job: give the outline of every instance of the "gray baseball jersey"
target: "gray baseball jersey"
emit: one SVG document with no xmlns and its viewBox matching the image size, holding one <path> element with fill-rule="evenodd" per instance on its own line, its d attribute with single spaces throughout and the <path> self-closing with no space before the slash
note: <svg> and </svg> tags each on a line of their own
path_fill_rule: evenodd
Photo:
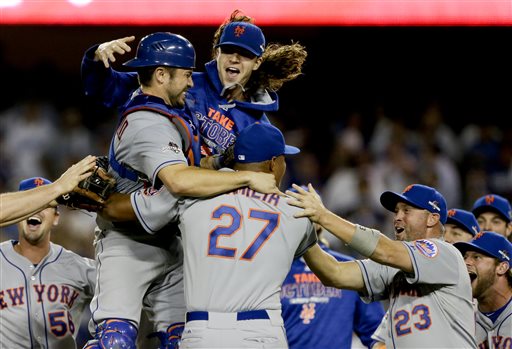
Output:
<svg viewBox="0 0 512 349">
<path fill-rule="evenodd" d="M 415 273 L 409 275 L 397 269 L 382 265 L 370 260 L 357 261 L 361 269 L 368 297 L 362 297 L 366 301 L 390 298 L 386 342 L 386 348 L 476 348 L 474 336 L 475 324 L 470 281 L 464 261 L 459 251 L 452 245 L 437 239 L 421 239 L 410 242 L 403 242 L 408 249 Z"/>
<path fill-rule="evenodd" d="M 96 257 L 98 264 L 98 285 L 91 306 L 92 320 L 90 325 L 96 325 L 104 319 L 117 318 L 129 320 L 138 325 L 142 308 L 147 310 L 150 321 L 155 324 L 156 330 L 163 331 L 171 324 L 184 321 L 185 312 L 182 269 L 183 259 L 181 241 L 172 232 L 150 235 L 139 225 L 132 222 L 124 223 L 114 223 L 103 220 L 100 216 L 97 221 L 99 229 L 96 238 Z M 117 161 L 125 164 L 140 173 L 141 177 L 146 177 L 146 181 L 134 182 L 119 176 L 115 171 L 111 171 L 117 181 L 117 191 L 128 194 L 145 186 L 154 186 L 160 183 L 157 176 L 159 170 L 170 164 L 188 163 L 181 149 L 182 139 L 177 129 L 167 117 L 151 111 L 143 110 L 130 113 L 119 126 L 112 143 Z"/>
<path fill-rule="evenodd" d="M 480 349 L 508 349 L 512 348 L 512 300 L 510 300 L 503 311 L 494 322 L 488 317 L 477 310 L 476 313 L 476 341 Z"/>
<path fill-rule="evenodd" d="M 266 195 L 244 188 L 229 193 L 207 199 L 182 200 L 164 215 L 163 210 L 150 209 L 152 205 L 164 206 L 175 199 L 164 189 L 151 197 L 140 192 L 132 194 L 132 202 L 140 222 L 154 222 L 152 228 L 156 228 L 177 217 L 184 244 L 185 257 L 184 268 L 187 311 L 206 311 L 216 316 L 208 321 L 209 325 L 205 328 L 196 321 L 186 324 L 182 340 L 182 347 L 189 348 L 209 346 L 214 347 L 245 347 L 247 337 L 272 338 L 277 341 L 268 347 L 287 347 L 281 315 L 280 291 L 282 283 L 290 269 L 294 257 L 302 255 L 317 239 L 312 223 L 306 218 L 297 219 L 292 216 L 300 209 L 288 205 L 285 198 L 274 195 Z M 236 324 L 222 315 L 251 310 L 266 310 L 270 315 L 270 323 Z M 216 325 L 214 319 L 223 319 Z M 225 329 L 220 333 L 218 325 Z M 246 331 L 252 331 L 250 336 Z"/>
<path fill-rule="evenodd" d="M 53 349 L 65 349 L 76 348 L 75 339 L 79 328 L 84 307 L 91 299 L 94 291 L 96 275 L 94 261 L 80 256 L 58 245 L 51 243 L 49 253 L 38 265 L 34 265 L 26 258 L 15 251 L 13 247 L 16 242 L 11 240 L 0 244 L 0 345 L 2 349 L 38 348 Z"/>
</svg>

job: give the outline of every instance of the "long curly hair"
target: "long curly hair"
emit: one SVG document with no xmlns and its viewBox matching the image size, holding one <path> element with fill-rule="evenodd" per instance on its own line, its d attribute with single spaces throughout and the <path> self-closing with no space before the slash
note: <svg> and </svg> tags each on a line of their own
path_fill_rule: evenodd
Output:
<svg viewBox="0 0 512 349">
<path fill-rule="evenodd" d="M 297 42 L 289 44 L 272 43 L 268 44 L 262 56 L 262 63 L 257 71 L 253 72 L 249 81 L 245 86 L 246 94 L 250 96 L 259 90 L 264 89 L 275 91 L 279 90 L 285 82 L 293 80 L 302 74 L 302 68 L 307 56 L 306 48 Z M 216 52 L 215 48 L 226 25 L 232 22 L 248 22 L 254 24 L 254 19 L 246 15 L 240 10 L 236 9 L 230 16 L 216 31 L 213 38 L 212 53 L 212 58 L 215 59 Z"/>
</svg>

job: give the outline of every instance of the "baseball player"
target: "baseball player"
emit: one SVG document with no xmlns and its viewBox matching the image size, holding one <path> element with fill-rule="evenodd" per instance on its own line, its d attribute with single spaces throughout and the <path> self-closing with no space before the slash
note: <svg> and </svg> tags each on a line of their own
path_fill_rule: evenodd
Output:
<svg viewBox="0 0 512 349">
<path fill-rule="evenodd" d="M 506 237 L 510 241 L 512 241 L 512 208 L 510 202 L 505 198 L 496 194 L 488 194 L 477 199 L 474 203 L 472 210 L 473 213 L 477 219 L 482 230 L 489 231 L 493 231 L 501 234 Z"/>
<path fill-rule="evenodd" d="M 447 242 L 452 244 L 456 242 L 466 242 L 474 238 L 475 235 L 480 232 L 480 228 L 478 222 L 472 212 L 467 211 L 462 209 L 453 208 L 447 211 L 447 220 L 445 225 L 445 229 L 444 240 Z"/>
<path fill-rule="evenodd" d="M 471 280 L 472 292 L 478 303 L 476 313 L 476 341 L 479 348 L 499 349 L 512 348 L 512 271 L 511 267 L 512 245 L 504 236 L 494 232 L 485 231 L 476 235 L 474 239 L 468 242 L 458 242 L 453 245 L 462 252 Z"/>
<path fill-rule="evenodd" d="M 470 212 L 462 209 L 453 208 L 447 211 L 447 218 L 445 228 L 444 240 L 449 243 L 453 244 L 457 242 L 466 242 L 471 240 L 480 230 L 478 223 L 474 215 Z M 387 333 L 386 323 L 387 323 L 386 317 L 388 316 L 388 312 L 386 312 L 386 316 L 372 336 L 373 339 L 381 344 L 384 344 Z M 379 347 L 373 349 L 382 348 L 378 346 Z"/>
<path fill-rule="evenodd" d="M 143 226 L 153 225 L 153 230 L 177 219 L 182 233 L 185 259 L 184 266 L 187 319 L 180 348 L 287 348 L 286 337 L 281 314 L 280 287 L 290 268 L 293 258 L 299 256 L 316 241 L 316 235 L 312 224 L 309 220 L 292 218 L 299 210 L 286 204 L 285 199 L 277 195 L 267 195 L 245 188 L 203 200 L 179 200 L 175 206 L 166 212 L 160 210 L 173 199 L 167 191 L 160 191 L 151 195 L 145 195 L 143 191 L 132 194 L 132 204 L 136 214 Z M 272 173 L 280 183 L 286 168 L 284 154 L 296 154 L 300 149 L 286 145 L 280 131 L 270 124 L 253 124 L 240 132 L 234 146 L 235 160 L 234 170 L 251 170 Z M 151 208 L 159 202 L 158 208 Z"/>
<path fill-rule="evenodd" d="M 58 207 L 48 207 L 30 215 L 27 219 L 18 223 L 19 240 L 3 241 L 0 246 L 0 347 L 7 349 L 32 349 L 36 348 L 55 349 L 65 349 L 76 348 L 75 340 L 81 321 L 83 310 L 93 296 L 96 275 L 94 261 L 80 256 L 50 241 L 51 229 L 59 223 Z M 44 186 L 49 186 L 53 183 L 45 178 L 35 177 L 20 181 L 19 191 L 31 190 Z"/>
<path fill-rule="evenodd" d="M 394 213 L 395 234 L 398 241 L 393 241 L 376 230 L 357 225 L 337 216 L 325 208 L 311 185 L 308 192 L 293 184 L 298 193 L 287 191 L 292 198 L 287 202 L 303 209 L 296 217 L 308 217 L 332 233 L 362 255 L 371 259 L 343 262 L 338 262 L 315 244 L 304 256 L 309 266 L 325 285 L 359 291 L 366 301 L 389 298 L 390 302 L 386 326 L 388 330 L 385 343 L 387 348 L 476 348 L 474 333 L 475 324 L 472 306 L 471 284 L 463 260 L 455 247 L 442 240 L 443 226 L 447 219 L 446 202 L 442 195 L 433 188 L 418 183 L 409 186 L 400 194 L 389 191 L 383 193 L 380 198 L 382 205 Z"/>
<path fill-rule="evenodd" d="M 130 193 L 144 187 L 157 191 L 163 184 L 174 196 L 209 196 L 244 186 L 266 193 L 280 193 L 275 184 L 275 177 L 269 174 L 246 171 L 224 173 L 187 166 L 194 161 L 194 139 L 190 137 L 193 133 L 187 120 L 182 118 L 178 108 L 184 107 L 185 91 L 193 85 L 191 77 L 195 61 L 195 50 L 188 40 L 175 34 L 161 32 L 148 35 L 140 41 L 135 58 L 124 65 L 137 71 L 141 85 L 136 94 L 123 106 L 122 117 L 111 143 L 109 158 L 110 169 L 117 182 L 117 190 L 122 193 Z M 97 220 L 99 230 L 96 237 L 96 257 L 98 268 L 98 285 L 91 305 L 92 323 L 96 338 L 89 342 L 87 348 L 107 348 L 110 341 L 116 341 L 127 348 L 134 348 L 141 311 L 146 309 L 150 321 L 154 323 L 162 341 L 162 348 L 168 348 L 177 337 L 183 322 L 185 313 L 182 285 L 182 252 L 180 240 L 168 231 L 163 234 L 147 235 L 141 227 L 135 224 L 122 224 L 110 221 L 99 216 Z M 119 290 L 124 290 L 121 298 Z"/>
<path fill-rule="evenodd" d="M 54 182 L 48 185 L 36 187 L 31 190 L 9 193 L 0 194 L 0 227 L 11 225 L 16 223 L 51 205 L 56 206 L 54 200 L 61 195 L 71 192 L 78 184 L 82 180 L 86 178 L 91 174 L 90 170 L 94 167 L 96 158 L 90 155 L 73 165 Z"/>
<path fill-rule="evenodd" d="M 186 111 L 196 123 L 202 144 L 202 156 L 222 153 L 233 143 L 239 131 L 256 122 L 269 122 L 266 112 L 278 111 L 278 97 L 275 91 L 286 81 L 292 80 L 301 74 L 302 65 L 308 55 L 300 44 L 284 45 L 273 44 L 266 47 L 265 37 L 261 29 L 252 23 L 252 19 L 235 11 L 227 23 L 221 25 L 214 37 L 214 60 L 205 64 L 205 72 L 194 72 L 193 77 L 194 86 L 187 91 Z M 110 107 L 123 105 L 134 90 L 138 88 L 138 82 L 135 74 L 116 71 L 110 68 L 109 62 L 115 61 L 115 54 L 123 54 L 131 51 L 129 43 L 134 40 L 133 36 L 119 39 L 93 46 L 85 54 L 82 61 L 82 73 L 86 94 L 100 99 L 105 106 Z M 211 162 L 207 160 L 202 165 L 208 168 L 219 168 L 218 160 Z M 201 159 L 196 158 L 196 166 Z"/>
</svg>

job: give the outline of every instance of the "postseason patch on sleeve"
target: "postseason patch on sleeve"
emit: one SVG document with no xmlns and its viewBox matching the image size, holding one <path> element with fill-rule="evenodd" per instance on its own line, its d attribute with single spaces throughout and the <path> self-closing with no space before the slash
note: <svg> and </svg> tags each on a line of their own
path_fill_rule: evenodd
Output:
<svg viewBox="0 0 512 349">
<path fill-rule="evenodd" d="M 415 240 L 414 244 L 416 248 L 420 253 L 428 258 L 433 258 L 437 256 L 439 251 L 437 246 L 434 242 L 427 240 L 422 239 L 420 240 Z"/>
</svg>

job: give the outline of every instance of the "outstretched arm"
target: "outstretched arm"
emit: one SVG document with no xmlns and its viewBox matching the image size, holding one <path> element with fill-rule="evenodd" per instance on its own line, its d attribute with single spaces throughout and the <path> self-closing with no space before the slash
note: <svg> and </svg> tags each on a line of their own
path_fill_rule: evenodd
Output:
<svg viewBox="0 0 512 349">
<path fill-rule="evenodd" d="M 86 95 L 93 98 L 108 108 L 121 106 L 127 101 L 131 93 L 139 87 L 137 74 L 132 72 L 120 72 L 111 68 L 111 63 L 116 61 L 116 54 L 123 55 L 132 50 L 128 44 L 136 38 L 133 36 L 129 36 L 93 46 L 86 51 L 82 59 L 81 68 L 81 74 L 84 91 Z"/>
<path fill-rule="evenodd" d="M 360 292 L 364 291 L 364 283 L 360 267 L 354 261 L 342 262 L 337 261 L 334 257 L 322 250 L 318 244 L 314 244 L 303 256 L 308 266 L 321 281 L 325 286 L 355 290 Z"/>
<path fill-rule="evenodd" d="M 269 173 L 246 171 L 227 172 L 204 169 L 183 164 L 177 164 L 168 166 L 159 171 L 158 176 L 172 194 L 176 196 L 205 197 L 221 194 L 242 187 L 248 187 L 260 193 L 284 195 L 278 188 L 274 175 Z"/>
<path fill-rule="evenodd" d="M 53 183 L 25 191 L 1 194 L 0 197 L 0 226 L 2 227 L 16 223 L 47 207 L 57 205 L 53 201 L 58 197 L 64 194 L 71 192 L 78 184 L 82 180 L 90 176 L 96 163 L 96 157 L 90 155 L 73 165 L 58 179 Z"/>
<path fill-rule="evenodd" d="M 376 230 L 360 226 L 352 223 L 338 216 L 324 207 L 320 198 L 310 183 L 307 191 L 294 184 L 293 187 L 297 192 L 286 191 L 287 195 L 294 197 L 287 202 L 294 206 L 305 209 L 295 217 L 307 217 L 314 222 L 318 223 L 358 252 L 364 256 L 368 257 L 378 263 L 400 269 L 406 272 L 413 272 L 412 262 L 406 246 L 401 242 L 392 240 L 387 237 Z"/>
</svg>

